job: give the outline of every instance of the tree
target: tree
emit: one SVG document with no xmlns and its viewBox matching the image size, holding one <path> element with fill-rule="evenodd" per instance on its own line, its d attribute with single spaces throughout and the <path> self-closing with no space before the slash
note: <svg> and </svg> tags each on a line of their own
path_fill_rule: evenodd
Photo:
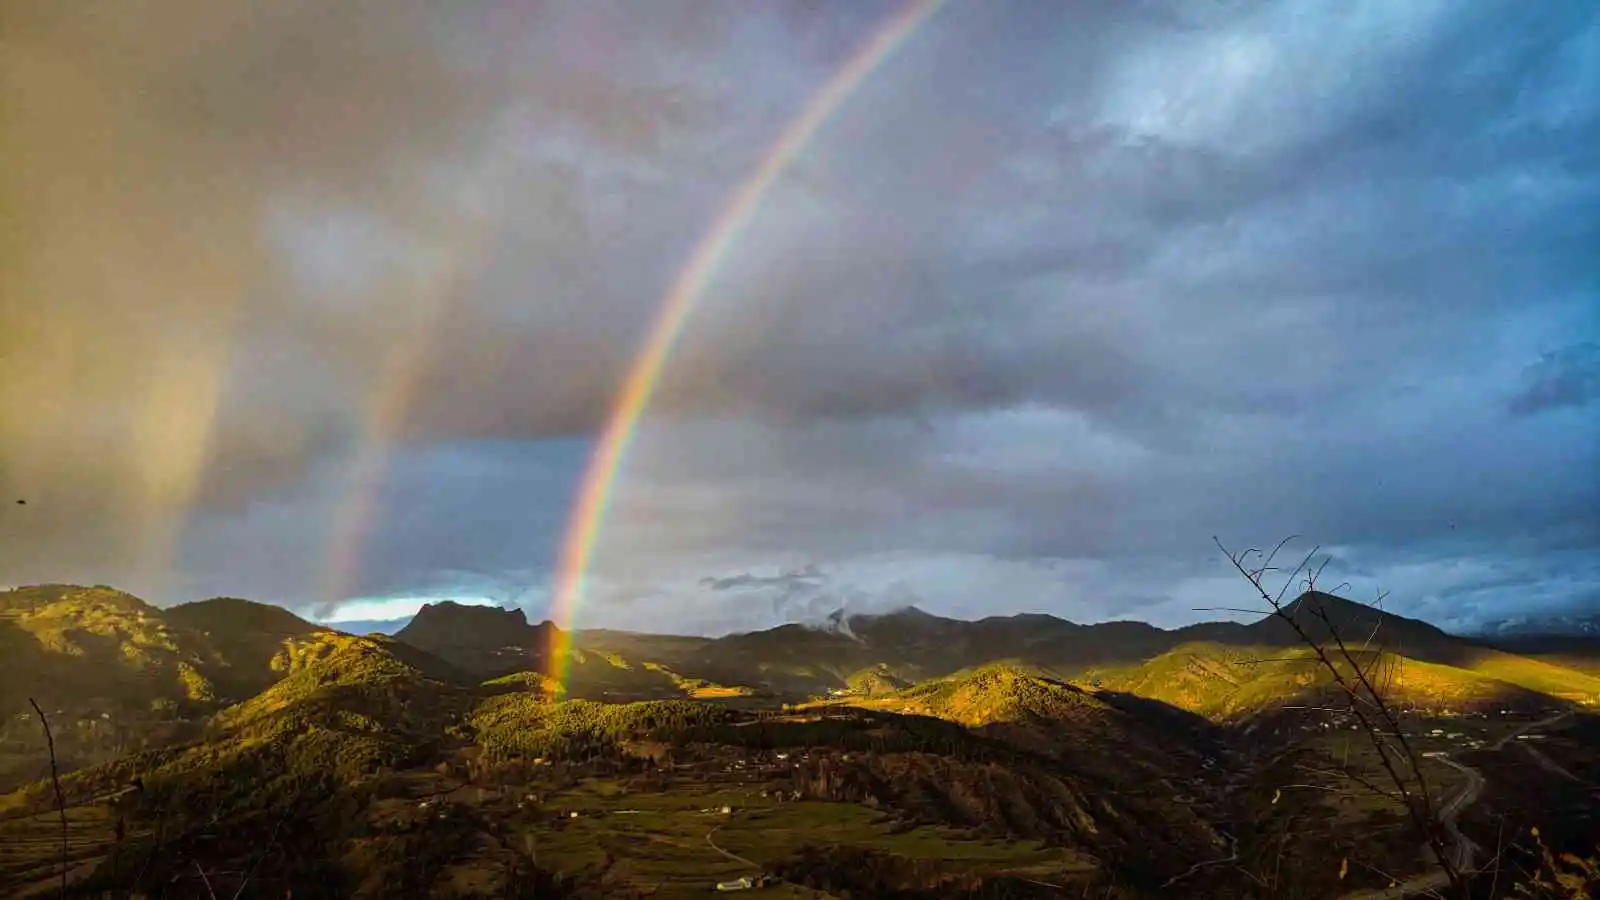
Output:
<svg viewBox="0 0 1600 900">
<path fill-rule="evenodd" d="M 1349 773 L 1343 773 L 1364 788 L 1400 802 L 1408 812 L 1413 829 L 1430 850 L 1454 895 L 1468 897 L 1467 873 L 1446 844 L 1449 831 L 1427 781 L 1420 755 L 1407 739 L 1385 689 L 1388 674 L 1382 668 L 1385 654 L 1379 653 L 1365 664 L 1322 604 L 1296 604 L 1292 610 L 1284 600 L 1291 588 L 1301 585 L 1304 595 L 1313 595 L 1328 560 L 1312 566 L 1320 547 L 1315 546 L 1290 570 L 1273 566 L 1277 556 L 1295 536 L 1283 539 L 1269 554 L 1254 548 L 1235 554 L 1214 537 L 1214 541 L 1267 607 L 1261 610 L 1286 623 L 1299 641 L 1311 650 L 1315 664 L 1327 672 L 1358 727 L 1374 748 L 1391 789 Z M 1301 615 L 1307 615 L 1320 624 L 1326 640 L 1312 635 Z M 1275 593 L 1264 582 L 1275 573 L 1283 576 L 1283 583 Z M 1362 645 L 1371 647 L 1378 634 L 1368 635 Z"/>
</svg>

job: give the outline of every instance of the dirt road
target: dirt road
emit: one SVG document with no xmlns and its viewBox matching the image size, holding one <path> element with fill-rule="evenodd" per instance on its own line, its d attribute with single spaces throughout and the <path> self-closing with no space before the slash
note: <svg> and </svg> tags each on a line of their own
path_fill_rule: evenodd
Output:
<svg viewBox="0 0 1600 900">
<path fill-rule="evenodd" d="M 1478 770 L 1459 763 L 1448 757 L 1443 757 L 1441 761 L 1466 775 L 1468 780 L 1458 793 L 1443 805 L 1439 812 L 1441 824 L 1452 839 L 1451 864 L 1459 872 L 1470 872 L 1475 870 L 1474 864 L 1478 846 L 1459 830 L 1458 819 L 1461 812 L 1477 801 L 1486 786 L 1486 780 Z"/>
<path fill-rule="evenodd" d="M 1555 724 L 1572 716 L 1573 712 L 1569 710 L 1555 714 L 1551 716 L 1533 723 L 1528 724 L 1504 736 L 1494 743 L 1487 748 L 1496 751 L 1503 749 L 1508 743 L 1521 735 L 1537 729 Z"/>
<path fill-rule="evenodd" d="M 792 892 L 793 896 L 812 898 L 816 900 L 832 900 L 833 896 L 825 892 L 769 875 L 772 879 L 768 886 L 780 886 Z M 714 842 L 713 835 L 723 826 L 719 825 L 712 828 L 705 836 L 705 841 L 711 849 L 728 859 L 753 868 L 759 873 L 763 871 L 764 867 L 753 861 L 725 849 Z"/>
<path fill-rule="evenodd" d="M 1440 822 L 1453 841 L 1449 850 L 1452 866 L 1462 873 L 1473 873 L 1479 847 L 1461 832 L 1457 824 L 1460 814 L 1478 800 L 1486 786 L 1486 780 L 1478 770 L 1460 763 L 1446 756 L 1441 761 L 1466 775 L 1467 783 L 1439 807 Z M 1449 884 L 1444 872 L 1437 870 L 1408 879 L 1390 888 L 1364 890 L 1342 895 L 1340 900 L 1400 900 L 1405 897 L 1434 892 Z M 1521 734 L 1556 724 L 1572 715 L 1572 711 L 1565 711 L 1526 725 L 1504 736 L 1489 746 L 1488 750 L 1499 751 Z"/>
<path fill-rule="evenodd" d="M 760 864 L 733 853 L 721 847 L 714 842 L 713 835 L 723 826 L 719 825 L 706 832 L 705 841 L 710 847 L 719 854 L 731 860 L 750 867 L 760 872 L 763 868 Z"/>
</svg>

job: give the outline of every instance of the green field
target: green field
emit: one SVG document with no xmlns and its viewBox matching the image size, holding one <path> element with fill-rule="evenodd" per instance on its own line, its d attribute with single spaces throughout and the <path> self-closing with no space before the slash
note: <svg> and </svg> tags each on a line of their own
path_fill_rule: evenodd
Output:
<svg viewBox="0 0 1600 900">
<path fill-rule="evenodd" d="M 520 791 L 490 791 L 482 801 L 469 795 L 465 802 L 506 817 L 518 845 L 540 865 L 561 871 L 599 870 L 636 889 L 664 897 L 709 895 L 717 882 L 760 873 L 806 846 L 840 845 L 870 849 L 912 859 L 934 861 L 953 873 L 1011 874 L 1056 884 L 1093 875 L 1097 863 L 1035 842 L 988 839 L 954 829 L 930 827 L 899 828 L 875 811 L 855 804 L 781 800 L 751 789 L 696 785 L 651 792 L 628 791 L 616 781 L 589 778 L 575 788 L 543 794 L 537 807 L 515 808 Z M 816 891 L 789 885 L 768 889 L 767 896 L 827 896 Z"/>
</svg>

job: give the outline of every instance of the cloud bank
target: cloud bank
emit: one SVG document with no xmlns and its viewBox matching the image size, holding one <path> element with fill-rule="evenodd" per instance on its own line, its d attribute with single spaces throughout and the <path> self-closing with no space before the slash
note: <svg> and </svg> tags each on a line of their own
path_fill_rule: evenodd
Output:
<svg viewBox="0 0 1600 900">
<path fill-rule="evenodd" d="M 1581 5 L 1302 3 L 1206 5 L 1159 2 L 1075 8 L 949 3 L 856 92 L 767 196 L 690 320 L 612 495 L 580 624 L 708 632 L 760 627 L 836 603 L 870 610 L 907 601 L 960 616 L 1025 611 L 1181 623 L 1242 598 L 1209 541 L 1261 545 L 1293 532 L 1335 548 L 1340 580 L 1392 590 L 1391 607 L 1451 622 L 1600 601 L 1600 437 L 1594 356 L 1600 340 L 1600 14 Z M 353 601 L 466 595 L 545 611 L 552 563 L 593 438 L 671 280 L 726 200 L 788 121 L 899 5 L 548 3 L 188 3 L 103 8 L 25 0 L 0 22 L 0 203 L 0 490 L 29 502 L 0 513 L 0 582 L 116 582 L 166 603 L 225 592 L 331 614 Z"/>
</svg>

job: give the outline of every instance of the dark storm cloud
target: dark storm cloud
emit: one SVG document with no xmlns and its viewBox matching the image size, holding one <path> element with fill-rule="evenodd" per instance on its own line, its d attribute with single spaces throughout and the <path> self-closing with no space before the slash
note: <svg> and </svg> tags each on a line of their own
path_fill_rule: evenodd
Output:
<svg viewBox="0 0 1600 900">
<path fill-rule="evenodd" d="M 1582 595 L 1599 584 L 1594 379 L 1600 226 L 1600 16 L 1580 4 L 1138 4 L 1082 6 L 949 3 L 853 93 L 734 237 L 680 339 L 607 508 L 584 618 L 591 624 L 718 631 L 906 600 L 965 615 L 1024 610 L 1184 621 L 1236 590 L 1208 540 L 1263 544 L 1291 532 L 1328 543 L 1351 580 L 1452 621 Z M 251 594 L 309 604 L 356 596 L 476 595 L 540 610 L 587 447 L 672 280 L 736 186 L 796 112 L 897 5 L 761 4 L 710 14 L 702 4 L 285 4 L 259 15 L 234 2 L 103 16 L 38 1 L 0 25 L 6 108 L 22 126 L 0 132 L 0 188 L 19 215 L 5 234 L 0 367 L 0 488 L 44 500 L 7 515 L 0 581 L 72 578 L 154 586 L 148 534 L 178 535 L 172 592 Z M 362 496 L 374 498 L 344 581 L 334 559 Z M 393 439 L 378 476 L 359 465 L 376 438 Z"/>
<path fill-rule="evenodd" d="M 319 513 L 340 507 L 338 481 L 320 477 L 372 437 L 374 413 L 392 392 L 403 404 L 385 430 L 407 441 L 584 433 L 600 418 L 667 274 L 725 187 L 877 11 L 870 6 L 828 25 L 689 9 L 643 13 L 626 4 L 280 3 L 265 15 L 246 2 L 130 5 L 110 9 L 28 0 L 10 6 L 0 31 L 6 128 L 1 135 L 5 289 L 0 301 L 0 483 L 42 499 L 35 516 L 5 523 L 7 573 L 19 578 L 117 579 L 155 589 L 177 535 L 215 508 L 234 511 L 267 492 L 290 491 Z M 303 590 L 295 580 L 258 572 L 263 591 Z"/>
</svg>

